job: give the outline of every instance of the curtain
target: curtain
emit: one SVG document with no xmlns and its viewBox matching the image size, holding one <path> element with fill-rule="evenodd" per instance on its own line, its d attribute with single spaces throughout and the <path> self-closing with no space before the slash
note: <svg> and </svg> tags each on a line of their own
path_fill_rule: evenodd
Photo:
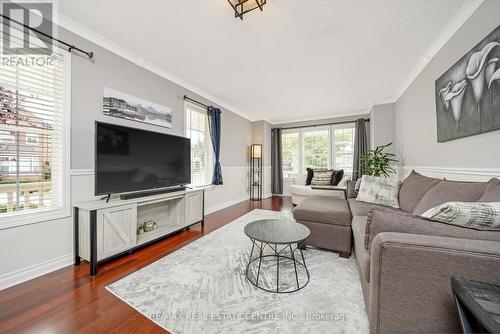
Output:
<svg viewBox="0 0 500 334">
<path fill-rule="evenodd" d="M 366 122 L 364 118 L 356 120 L 355 139 L 354 146 L 354 150 L 353 171 L 352 180 L 355 181 L 363 175 L 362 164 L 361 157 L 368 152 L 368 137 L 367 133 Z"/>
<path fill-rule="evenodd" d="M 282 142 L 282 132 L 281 128 L 272 128 L 271 149 L 271 153 L 272 175 L 272 194 L 283 194 L 283 181 L 282 158 Z"/>
<path fill-rule="evenodd" d="M 220 162 L 220 152 L 221 130 L 221 113 L 220 109 L 211 106 L 207 108 L 209 128 L 215 159 L 214 170 L 212 180 L 212 185 L 223 185 L 223 180 Z"/>
</svg>

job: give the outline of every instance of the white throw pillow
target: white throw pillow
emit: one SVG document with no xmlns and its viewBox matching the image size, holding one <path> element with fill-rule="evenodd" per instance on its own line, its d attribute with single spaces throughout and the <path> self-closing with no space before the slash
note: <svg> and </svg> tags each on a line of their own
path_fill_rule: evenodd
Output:
<svg viewBox="0 0 500 334">
<path fill-rule="evenodd" d="M 358 195 L 356 200 L 365 202 L 399 208 L 399 202 L 398 198 L 399 190 L 399 183 L 398 179 L 377 177 L 364 175 L 362 178 Z"/>
<path fill-rule="evenodd" d="M 430 209 L 423 213 L 422 217 L 428 218 L 434 220 L 457 225 L 482 228 L 500 228 L 500 202 L 485 203 L 473 202 L 448 202 Z"/>
</svg>

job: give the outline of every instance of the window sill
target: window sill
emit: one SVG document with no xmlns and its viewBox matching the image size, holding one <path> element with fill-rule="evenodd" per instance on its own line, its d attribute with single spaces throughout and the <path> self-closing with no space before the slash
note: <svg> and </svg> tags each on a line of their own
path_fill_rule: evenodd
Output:
<svg viewBox="0 0 500 334">
<path fill-rule="evenodd" d="M 59 209 L 43 209 L 41 210 L 34 210 L 30 212 L 9 214 L 4 216 L 0 216 L 2 221 L 0 224 L 0 230 L 14 228 L 22 226 L 40 223 L 48 221 L 62 219 L 71 217 L 69 210 Z"/>
</svg>

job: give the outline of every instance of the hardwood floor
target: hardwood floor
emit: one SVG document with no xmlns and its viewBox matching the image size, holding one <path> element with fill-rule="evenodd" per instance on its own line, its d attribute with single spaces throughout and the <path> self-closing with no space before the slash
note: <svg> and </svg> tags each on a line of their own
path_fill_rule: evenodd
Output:
<svg viewBox="0 0 500 334">
<path fill-rule="evenodd" d="M 78 267 L 70 266 L 0 292 L 0 333 L 164 333 L 164 330 L 107 291 L 106 286 L 157 260 L 212 231 L 257 208 L 278 211 L 290 211 L 292 206 L 290 197 L 273 197 L 259 202 L 245 201 L 206 216 L 204 229 L 198 224 L 190 229 L 130 254 L 100 265 L 98 275 L 90 278 L 88 262 L 84 262 Z"/>
</svg>

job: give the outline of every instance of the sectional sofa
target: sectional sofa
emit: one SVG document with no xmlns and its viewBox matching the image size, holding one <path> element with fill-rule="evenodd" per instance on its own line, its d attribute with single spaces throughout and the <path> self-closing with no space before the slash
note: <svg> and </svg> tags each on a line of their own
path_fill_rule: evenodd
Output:
<svg viewBox="0 0 500 334">
<path fill-rule="evenodd" d="M 412 172 L 401 184 L 399 195 L 400 210 L 363 202 L 356 200 L 352 182 L 348 184 L 348 199 L 312 197 L 303 200 L 294 210 L 295 219 L 311 228 L 311 235 L 306 244 L 340 252 L 340 256 L 348 256 L 353 248 L 355 253 L 366 308 L 370 324 L 370 333 L 459 332 L 460 329 L 450 283 L 451 277 L 456 276 L 474 280 L 500 284 L 500 230 L 463 227 L 425 219 L 420 216 L 426 210 L 449 201 L 470 202 L 500 202 L 500 180 L 492 179 L 488 182 L 459 182 L 431 178 Z"/>
</svg>

